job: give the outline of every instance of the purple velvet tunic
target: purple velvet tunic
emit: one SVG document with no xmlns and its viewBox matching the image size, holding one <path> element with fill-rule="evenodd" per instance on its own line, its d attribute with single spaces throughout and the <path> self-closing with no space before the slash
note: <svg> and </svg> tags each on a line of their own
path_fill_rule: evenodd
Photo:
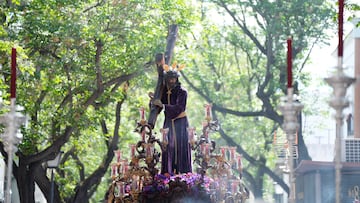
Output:
<svg viewBox="0 0 360 203">
<path fill-rule="evenodd" d="M 162 154 L 162 160 L 161 173 L 183 173 L 192 172 L 191 155 L 191 150 L 190 145 L 188 142 L 188 134 L 187 129 L 189 125 L 188 120 L 186 116 L 178 116 L 186 110 L 187 90 L 183 88 L 178 84 L 174 89 L 171 90 L 171 94 L 169 96 L 167 89 L 163 92 L 161 100 L 164 105 L 165 109 L 164 114 L 165 116 L 163 128 L 169 128 L 167 149 Z"/>
</svg>

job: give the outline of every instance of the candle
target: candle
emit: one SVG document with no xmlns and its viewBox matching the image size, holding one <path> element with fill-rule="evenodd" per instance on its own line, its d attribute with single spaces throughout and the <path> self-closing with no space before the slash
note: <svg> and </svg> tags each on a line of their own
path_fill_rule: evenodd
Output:
<svg viewBox="0 0 360 203">
<path fill-rule="evenodd" d="M 115 163 L 114 162 L 111 166 L 111 176 L 114 180 L 117 176 L 118 174 L 118 165 Z"/>
<path fill-rule="evenodd" d="M 287 40 L 287 70 L 287 87 L 290 88 L 292 87 L 292 40 L 293 39 L 289 38 Z"/>
<path fill-rule="evenodd" d="M 226 153 L 227 147 L 223 146 L 219 148 L 221 149 L 220 150 L 222 157 L 226 158 Z"/>
<path fill-rule="evenodd" d="M 145 131 L 144 129 L 141 133 L 142 141 L 145 142 Z"/>
<path fill-rule="evenodd" d="M 342 57 L 343 55 L 343 20 L 344 4 L 344 0 L 339 0 L 339 5 L 338 22 L 338 39 L 339 37 L 338 46 L 338 57 Z"/>
<path fill-rule="evenodd" d="M 120 165 L 119 168 L 119 172 L 120 174 L 124 174 L 125 170 L 125 166 L 127 165 L 127 160 L 122 160 Z"/>
<path fill-rule="evenodd" d="M 202 143 L 200 146 L 200 148 L 201 154 L 205 155 L 205 143 Z"/>
<path fill-rule="evenodd" d="M 131 158 L 135 157 L 135 149 L 136 151 L 135 147 L 136 149 L 136 144 L 129 144 L 130 150 L 130 156 Z"/>
<path fill-rule="evenodd" d="M 211 113 L 211 109 L 212 105 L 210 104 L 206 104 L 205 107 L 205 120 L 210 121 L 211 121 L 212 117 Z"/>
<path fill-rule="evenodd" d="M 140 121 L 145 121 L 145 109 L 146 108 L 142 107 L 139 109 L 140 115 Z"/>
<path fill-rule="evenodd" d="M 118 174 L 122 174 L 123 170 L 123 163 L 121 162 L 122 163 L 118 163 L 118 170 L 117 168 Z"/>
<path fill-rule="evenodd" d="M 237 193 L 239 191 L 239 187 L 238 187 L 239 185 L 239 181 L 235 180 L 234 179 L 231 183 L 231 187 L 232 191 L 233 194 Z"/>
<path fill-rule="evenodd" d="M 206 143 L 205 146 L 204 152 L 205 156 L 210 156 L 211 144 L 210 143 Z"/>
<path fill-rule="evenodd" d="M 117 163 L 120 163 L 121 157 L 121 151 L 119 150 L 115 150 L 114 153 L 115 154 Z"/>
<path fill-rule="evenodd" d="M 167 144 L 169 140 L 168 139 L 168 135 L 167 137 L 169 130 L 169 128 L 164 128 L 166 129 L 161 128 L 160 131 L 162 135 L 162 142 L 165 144 Z"/>
<path fill-rule="evenodd" d="M 131 189 L 133 190 L 137 190 L 138 189 L 139 177 L 138 175 L 133 175 L 133 181 L 131 185 Z"/>
<path fill-rule="evenodd" d="M 236 157 L 237 161 L 236 164 L 237 164 L 236 168 L 239 170 L 243 169 L 242 168 L 241 154 L 240 156 L 239 153 Z"/>
<path fill-rule="evenodd" d="M 123 182 L 117 181 L 116 184 L 118 192 L 118 194 L 114 196 L 120 196 L 120 197 L 124 195 L 125 193 L 125 187 Z"/>
<path fill-rule="evenodd" d="M 146 157 L 150 158 L 151 156 L 152 158 L 153 153 L 152 155 L 153 148 L 153 144 L 149 143 L 144 145 L 146 146 L 145 147 Z"/>
<path fill-rule="evenodd" d="M 230 159 L 231 162 L 235 160 L 235 157 L 236 147 L 229 147 Z"/>
<path fill-rule="evenodd" d="M 192 144 L 194 143 L 195 139 L 195 134 L 194 136 L 195 128 L 193 127 L 189 127 L 187 128 L 188 134 L 188 142 Z"/>
<path fill-rule="evenodd" d="M 12 48 L 11 61 L 11 76 L 10 93 L 10 98 L 16 98 L 16 48 Z"/>
<path fill-rule="evenodd" d="M 129 169 L 129 165 L 128 162 L 124 162 L 123 171 L 124 174 L 127 173 L 128 169 Z"/>
</svg>

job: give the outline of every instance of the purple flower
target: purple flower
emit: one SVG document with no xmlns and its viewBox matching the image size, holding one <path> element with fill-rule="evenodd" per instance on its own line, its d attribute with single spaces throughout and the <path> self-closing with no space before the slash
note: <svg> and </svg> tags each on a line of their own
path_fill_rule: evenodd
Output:
<svg viewBox="0 0 360 203">
<path fill-rule="evenodd" d="M 172 181 L 176 181 L 177 179 L 187 184 L 189 189 L 192 194 L 196 195 L 200 193 L 210 193 L 210 186 L 212 190 L 213 189 L 220 187 L 219 186 L 214 180 L 206 176 L 202 177 L 200 174 L 186 173 L 184 174 L 171 175 L 167 174 L 168 175 L 159 174 L 154 177 L 154 179 L 151 184 L 144 186 L 143 191 L 144 193 L 149 195 L 158 193 L 169 192 L 169 183 Z"/>
</svg>

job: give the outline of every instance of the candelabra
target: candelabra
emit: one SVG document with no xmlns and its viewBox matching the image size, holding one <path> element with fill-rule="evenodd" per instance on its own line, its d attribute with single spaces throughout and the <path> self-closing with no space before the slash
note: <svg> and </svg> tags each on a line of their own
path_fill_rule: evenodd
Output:
<svg viewBox="0 0 360 203">
<path fill-rule="evenodd" d="M 151 185 L 159 171 L 156 167 L 160 159 L 161 153 L 157 151 L 155 145 L 158 144 L 162 151 L 166 149 L 167 143 L 156 138 L 152 132 L 152 128 L 143 118 L 137 124 L 135 131 L 141 135 L 141 140 L 136 143 L 138 144 L 130 144 L 130 153 L 131 161 L 129 162 L 121 157 L 121 150 L 114 151 L 117 162 L 112 165 L 111 174 L 113 181 L 110 197 L 116 202 L 140 202 L 141 196 L 140 196 L 144 186 Z M 144 108 L 140 109 L 140 113 L 143 114 Z"/>
<path fill-rule="evenodd" d="M 0 102 L 0 109 L 8 112 L 0 116 L 0 123 L 4 125 L 5 127 L 3 134 L 1 136 L 5 151 L 6 151 L 8 156 L 7 159 L 6 184 L 5 203 L 11 203 L 11 184 L 12 166 L 14 153 L 17 151 L 17 146 L 22 140 L 22 135 L 19 128 L 25 121 L 25 116 L 16 109 L 15 98 L 11 98 L 10 107 L 4 105 Z"/>
<path fill-rule="evenodd" d="M 191 145 L 192 150 L 196 151 L 195 152 L 195 157 L 194 162 L 198 164 L 199 168 L 197 169 L 197 173 L 202 175 L 203 178 L 206 173 L 206 171 L 210 168 L 212 168 L 209 163 L 210 163 L 210 159 L 214 158 L 218 158 L 217 160 L 221 161 L 226 162 L 221 159 L 219 159 L 220 157 L 214 155 L 210 156 L 214 151 L 216 147 L 216 145 L 215 141 L 210 140 L 209 137 L 210 132 L 214 132 L 214 131 L 218 130 L 219 125 L 217 121 L 208 121 L 203 123 L 203 127 L 201 136 L 200 137 L 196 142 L 195 137 L 195 128 L 189 127 L 191 128 L 188 128 L 189 137 L 189 141 Z"/>
<path fill-rule="evenodd" d="M 290 154 L 289 159 L 288 157 L 289 179 L 290 191 L 289 198 L 289 202 L 291 203 L 295 203 L 296 201 L 296 187 L 295 189 L 296 178 L 294 172 L 294 156 L 293 158 L 294 151 L 294 147 L 295 135 L 299 126 L 298 120 L 297 117 L 298 113 L 303 107 L 303 106 L 299 101 L 294 98 L 293 90 L 292 86 L 287 89 L 287 96 L 283 98 L 282 104 L 280 104 L 279 108 L 282 113 L 284 117 L 283 128 L 287 136 L 288 143 L 288 147 Z"/>
<path fill-rule="evenodd" d="M 169 129 L 160 129 L 162 137 L 162 141 L 156 138 L 152 131 L 152 126 L 146 123 L 144 108 L 140 108 L 140 121 L 134 131 L 141 135 L 141 140 L 134 144 L 130 144 L 130 155 L 131 159 L 130 164 L 127 160 L 122 159 L 120 150 L 115 150 L 116 163 L 112 164 L 111 169 L 111 174 L 113 182 L 109 189 L 108 202 L 147 202 L 148 199 L 151 202 L 168 202 L 182 196 L 190 196 L 196 198 L 202 198 L 212 202 L 229 202 L 244 203 L 249 196 L 249 193 L 242 182 L 241 176 L 242 172 L 241 156 L 236 153 L 236 147 L 220 147 L 220 153 L 215 153 L 216 147 L 216 142 L 209 139 L 209 134 L 219 130 L 219 125 L 218 121 L 212 121 L 211 116 L 210 105 L 206 105 L 206 115 L 202 130 L 201 136 L 196 140 L 195 128 L 191 127 L 188 128 L 188 139 L 195 156 L 194 161 L 198 166 L 197 173 L 177 174 L 159 174 L 157 167 L 161 154 L 156 149 L 155 145 L 160 147 L 161 151 L 165 151 L 168 143 L 167 136 Z M 238 172 L 233 174 L 233 170 Z"/>
<path fill-rule="evenodd" d="M 201 175 L 203 183 L 205 175 L 209 175 L 213 180 L 219 184 L 218 187 L 210 187 L 210 198 L 212 202 L 220 202 L 224 200 L 227 202 L 235 202 L 244 203 L 249 196 L 249 193 L 242 182 L 242 170 L 241 155 L 236 154 L 236 147 L 232 147 L 224 146 L 220 147 L 220 153 L 215 153 L 217 143 L 209 138 L 210 133 L 218 131 L 220 127 L 218 121 L 213 121 L 211 114 L 211 104 L 205 105 L 205 120 L 203 123 L 202 134 L 196 142 L 195 137 L 195 128 L 188 128 L 189 136 L 189 141 L 195 153 L 195 157 L 194 161 L 199 167 L 196 172 Z M 233 169 L 237 171 L 238 177 L 233 173 Z"/>
<path fill-rule="evenodd" d="M 336 72 L 330 77 L 324 79 L 333 89 L 333 97 L 330 99 L 329 104 L 331 107 L 335 109 L 336 113 L 335 112 L 336 127 L 335 150 L 335 181 L 336 199 L 336 203 L 340 203 L 341 199 L 340 195 L 341 191 L 340 184 L 341 186 L 341 167 L 342 169 L 341 160 L 341 147 L 342 131 L 343 119 L 344 117 L 343 112 L 344 108 L 348 107 L 349 103 L 346 97 L 346 93 L 347 89 L 356 79 L 349 77 L 344 74 L 341 60 L 339 60 L 339 64 L 336 68 Z"/>
</svg>

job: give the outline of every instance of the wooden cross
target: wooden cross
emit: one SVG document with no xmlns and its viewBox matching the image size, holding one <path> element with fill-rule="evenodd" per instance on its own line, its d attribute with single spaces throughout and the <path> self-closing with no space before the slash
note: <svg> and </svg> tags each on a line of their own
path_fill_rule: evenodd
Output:
<svg viewBox="0 0 360 203">
<path fill-rule="evenodd" d="M 171 25 L 169 29 L 169 32 L 167 38 L 167 45 L 165 54 L 160 53 L 156 54 L 155 58 L 155 62 L 157 67 L 158 75 L 158 79 L 157 84 L 155 90 L 153 99 L 161 99 L 161 96 L 165 86 L 164 82 L 163 65 L 165 64 L 170 65 L 170 63 L 173 53 L 173 51 L 177 37 L 178 30 L 178 26 L 176 25 Z M 151 103 L 150 107 L 150 111 L 148 119 L 148 124 L 152 127 L 150 128 L 154 128 L 157 118 L 157 116 L 161 108 Z"/>
</svg>

